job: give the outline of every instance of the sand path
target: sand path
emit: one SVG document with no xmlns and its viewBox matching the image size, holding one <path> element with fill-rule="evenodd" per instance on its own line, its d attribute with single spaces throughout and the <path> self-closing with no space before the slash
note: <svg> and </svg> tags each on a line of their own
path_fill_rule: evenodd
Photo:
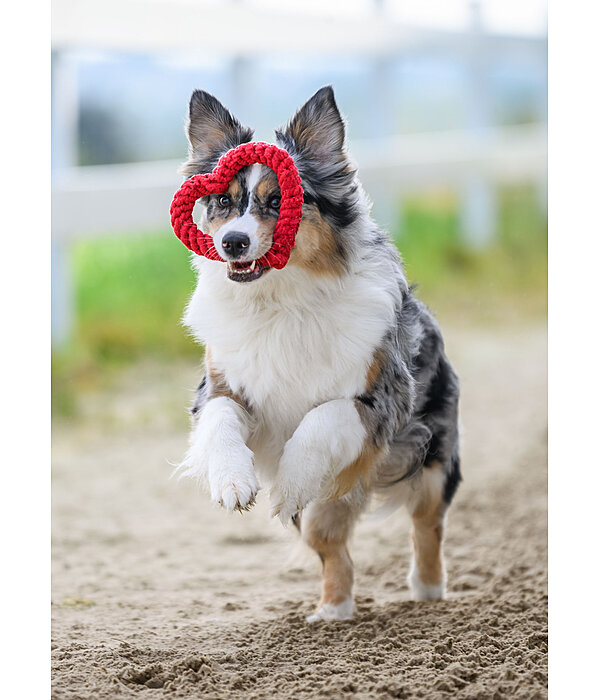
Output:
<svg viewBox="0 0 600 700">
<path fill-rule="evenodd" d="M 83 419 L 77 427 L 56 426 L 53 449 L 53 698 L 309 698 L 316 697 L 397 698 L 542 698 L 547 697 L 546 332 L 539 327 L 499 332 L 449 329 L 446 346 L 462 380 L 463 468 L 465 478 L 450 513 L 446 547 L 450 596 L 445 602 L 410 602 L 405 579 L 409 561 L 409 519 L 402 510 L 383 521 L 361 521 L 354 536 L 352 552 L 356 567 L 357 614 L 354 621 L 308 625 L 303 621 L 319 598 L 319 560 L 299 544 L 294 530 L 269 519 L 267 497 L 262 493 L 253 512 L 227 516 L 195 491 L 191 483 L 169 481 L 169 460 L 176 461 L 186 447 L 183 406 L 197 375 L 189 363 L 167 368 L 142 365 L 123 376 L 109 390 L 82 402 Z"/>
</svg>

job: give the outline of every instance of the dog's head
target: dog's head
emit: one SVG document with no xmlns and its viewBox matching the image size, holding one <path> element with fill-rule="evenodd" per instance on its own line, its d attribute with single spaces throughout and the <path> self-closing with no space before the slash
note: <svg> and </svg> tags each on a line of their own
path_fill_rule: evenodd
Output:
<svg viewBox="0 0 600 700">
<path fill-rule="evenodd" d="M 301 267 L 316 275 L 338 275 L 343 273 L 348 257 L 343 231 L 357 219 L 359 206 L 355 173 L 345 152 L 345 125 L 336 104 L 332 88 L 324 87 L 312 96 L 298 111 L 284 129 L 276 131 L 277 144 L 286 149 L 295 160 L 304 186 L 303 216 L 288 265 Z M 279 214 L 280 192 L 276 176 L 268 166 L 254 164 L 239 171 L 225 193 L 203 197 L 200 228 L 212 237 L 218 254 L 227 261 L 226 272 L 229 279 L 238 282 L 252 282 L 264 276 L 271 269 L 255 264 L 272 246 L 274 229 Z M 240 144 L 251 141 L 254 131 L 244 126 L 213 96 L 203 91 L 195 91 L 190 100 L 187 130 L 190 153 L 180 172 L 188 176 L 212 171 L 222 154 Z"/>
</svg>

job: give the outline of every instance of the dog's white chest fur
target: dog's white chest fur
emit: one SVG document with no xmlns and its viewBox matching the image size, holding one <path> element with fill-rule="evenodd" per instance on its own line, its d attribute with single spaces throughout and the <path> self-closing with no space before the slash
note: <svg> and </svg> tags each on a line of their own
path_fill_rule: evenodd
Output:
<svg viewBox="0 0 600 700">
<path fill-rule="evenodd" d="M 252 407 L 255 424 L 248 444 L 255 450 L 258 469 L 272 473 L 285 443 L 291 436 L 305 414 L 316 405 L 335 398 L 352 398 L 364 390 L 366 375 L 372 356 L 393 318 L 394 299 L 377 278 L 377 270 L 368 269 L 342 278 L 328 279 L 315 277 L 300 269 L 289 266 L 280 271 L 272 270 L 259 283 L 241 284 L 227 280 L 222 264 L 203 259 L 195 262 L 200 272 L 197 287 L 185 314 L 184 321 L 198 339 L 209 347 L 213 364 L 224 376 L 232 390 L 244 396 Z"/>
</svg>

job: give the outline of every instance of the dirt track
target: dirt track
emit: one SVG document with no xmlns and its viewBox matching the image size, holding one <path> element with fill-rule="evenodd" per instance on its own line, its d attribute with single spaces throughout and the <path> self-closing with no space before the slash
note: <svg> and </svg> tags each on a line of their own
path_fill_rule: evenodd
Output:
<svg viewBox="0 0 600 700">
<path fill-rule="evenodd" d="M 354 621 L 308 625 L 303 621 L 319 598 L 319 559 L 299 546 L 295 533 L 268 519 L 266 496 L 260 493 L 257 507 L 249 514 L 226 516 L 186 482 L 168 481 L 172 466 L 187 445 L 182 410 L 197 375 L 189 365 L 167 369 L 143 365 L 120 379 L 120 385 L 82 403 L 84 418 L 77 430 L 62 425 L 55 429 L 53 456 L 53 698 L 195 697 L 228 698 L 392 697 L 403 698 L 544 698 L 547 694 L 546 464 L 546 335 L 542 327 L 502 332 L 447 331 L 447 347 L 462 380 L 463 468 L 465 478 L 450 513 L 446 547 L 450 598 L 442 602 L 412 603 L 405 580 L 409 559 L 408 517 L 402 510 L 384 521 L 362 521 L 357 528 L 352 551 L 356 566 L 357 615 Z"/>
</svg>

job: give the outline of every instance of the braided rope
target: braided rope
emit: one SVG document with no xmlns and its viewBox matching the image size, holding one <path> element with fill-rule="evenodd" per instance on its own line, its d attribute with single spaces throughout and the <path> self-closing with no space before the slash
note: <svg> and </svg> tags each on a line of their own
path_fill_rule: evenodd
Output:
<svg viewBox="0 0 600 700">
<path fill-rule="evenodd" d="M 293 159 L 286 151 L 274 145 L 258 142 L 252 142 L 239 145 L 222 156 L 213 172 L 193 176 L 184 182 L 174 196 L 170 209 L 172 227 L 180 240 L 193 252 L 211 259 L 225 262 L 216 251 L 212 237 L 202 232 L 195 224 L 192 217 L 193 208 L 198 198 L 208 195 L 225 192 L 234 176 L 242 167 L 255 163 L 261 163 L 271 168 L 276 173 L 281 193 L 281 198 L 279 215 L 273 234 L 273 243 L 268 252 L 256 262 L 260 265 L 282 269 L 288 261 L 302 215 L 303 191 L 300 177 Z"/>
</svg>

